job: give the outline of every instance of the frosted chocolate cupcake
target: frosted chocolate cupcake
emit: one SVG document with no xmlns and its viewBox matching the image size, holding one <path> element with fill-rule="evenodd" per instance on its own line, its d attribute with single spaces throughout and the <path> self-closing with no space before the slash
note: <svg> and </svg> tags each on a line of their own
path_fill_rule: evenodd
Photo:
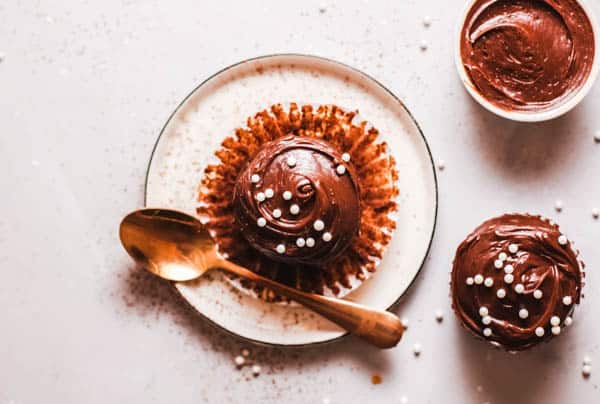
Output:
<svg viewBox="0 0 600 404">
<path fill-rule="evenodd" d="M 387 152 L 386 143 L 377 142 L 378 131 L 363 122 L 353 124 L 356 112 L 346 112 L 335 106 L 321 106 L 315 110 L 312 106 L 291 104 L 288 111 L 281 105 L 275 105 L 248 119 L 247 128 L 237 128 L 235 137 L 227 137 L 216 154 L 221 164 L 207 166 L 200 188 L 198 213 L 213 235 L 222 253 L 232 260 L 261 274 L 306 291 L 323 293 L 327 290 L 337 295 L 354 287 L 374 272 L 391 238 L 396 223 L 390 215 L 397 210 L 397 174 L 394 160 Z M 274 297 L 257 285 L 244 283 L 268 299 Z"/>
<path fill-rule="evenodd" d="M 458 246 L 451 275 L 451 289 L 453 309 L 464 326 L 478 336 L 509 351 L 523 350 L 559 335 L 573 320 L 574 305 L 580 302 L 584 276 L 583 265 L 568 239 L 561 232 L 557 225 L 542 217 L 522 214 L 508 214 L 485 221 Z"/>
</svg>

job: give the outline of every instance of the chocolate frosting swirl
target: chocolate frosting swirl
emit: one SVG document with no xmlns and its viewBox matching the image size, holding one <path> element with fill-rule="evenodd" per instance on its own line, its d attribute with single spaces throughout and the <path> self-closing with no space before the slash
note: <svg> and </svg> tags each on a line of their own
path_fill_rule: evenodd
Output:
<svg viewBox="0 0 600 404">
<path fill-rule="evenodd" d="M 346 249 L 358 231 L 360 220 L 359 190 L 354 169 L 347 154 L 341 155 L 325 141 L 290 135 L 264 144 L 238 177 L 234 190 L 233 201 L 234 213 L 242 234 L 254 248 L 271 258 L 283 262 L 316 265 L 336 258 Z"/>
<path fill-rule="evenodd" d="M 574 307 L 580 300 L 583 275 L 583 266 L 569 242 L 554 223 L 541 217 L 521 214 L 508 214 L 485 221 L 459 245 L 454 259 L 451 281 L 453 308 L 463 324 L 474 333 L 508 350 L 522 350 L 558 335 L 563 327 L 569 325 Z"/>
<path fill-rule="evenodd" d="M 467 16 L 461 32 L 461 57 L 470 79 L 481 95 L 497 106 L 507 110 L 531 111 L 535 112 L 551 108 L 569 98 L 581 88 L 590 74 L 594 57 L 594 34 L 590 21 L 576 0 L 479 0 L 474 3 Z"/>
</svg>

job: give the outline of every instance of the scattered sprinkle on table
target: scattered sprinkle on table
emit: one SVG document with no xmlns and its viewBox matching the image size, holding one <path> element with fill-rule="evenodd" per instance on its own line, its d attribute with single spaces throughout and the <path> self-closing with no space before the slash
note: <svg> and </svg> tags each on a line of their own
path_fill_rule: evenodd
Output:
<svg viewBox="0 0 600 404">
<path fill-rule="evenodd" d="M 428 42 L 425 40 L 423 40 L 421 41 L 419 46 L 421 51 L 426 51 L 428 48 Z"/>
<path fill-rule="evenodd" d="M 441 172 L 442 171 L 445 169 L 445 161 L 441 159 L 439 160 L 438 161 L 438 168 Z"/>
<path fill-rule="evenodd" d="M 600 143 L 600 130 L 597 130 L 594 135 L 594 140 L 596 143 Z"/>
<path fill-rule="evenodd" d="M 563 209 L 563 204 L 562 200 L 559 199 L 555 201 L 555 203 L 554 207 L 557 212 L 561 212 Z"/>
<path fill-rule="evenodd" d="M 378 374 L 373 374 L 371 378 L 371 383 L 375 385 L 381 384 L 382 380 L 382 377 Z"/>
<path fill-rule="evenodd" d="M 427 28 L 431 26 L 431 18 L 429 16 L 425 16 L 422 21 L 423 25 L 423 26 Z"/>
<path fill-rule="evenodd" d="M 589 378 L 591 375 L 592 369 L 591 365 L 583 365 L 582 368 L 582 374 L 584 378 Z"/>
<path fill-rule="evenodd" d="M 437 310 L 435 314 L 435 318 L 438 323 L 441 323 L 443 321 L 444 317 L 443 311 L 439 310 Z"/>
<path fill-rule="evenodd" d="M 261 371 L 261 367 L 260 366 L 255 364 L 254 366 L 253 364 L 251 371 L 252 369 L 252 375 L 256 377 L 260 375 Z"/>
<path fill-rule="evenodd" d="M 600 210 L 597 208 L 593 208 L 592 211 L 592 216 L 594 219 L 598 219 L 600 216 Z"/>
<path fill-rule="evenodd" d="M 422 348 L 420 343 L 415 343 L 413 347 L 413 353 L 417 358 L 422 352 Z"/>
<path fill-rule="evenodd" d="M 234 358 L 234 362 L 237 367 L 240 367 L 244 365 L 245 363 L 245 358 L 243 356 L 239 355 Z"/>
</svg>

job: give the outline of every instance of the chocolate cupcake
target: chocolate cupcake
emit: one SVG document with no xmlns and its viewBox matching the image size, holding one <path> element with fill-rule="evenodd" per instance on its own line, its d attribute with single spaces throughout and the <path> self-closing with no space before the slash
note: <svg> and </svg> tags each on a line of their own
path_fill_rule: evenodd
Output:
<svg viewBox="0 0 600 404">
<path fill-rule="evenodd" d="M 365 122 L 353 123 L 356 114 L 331 105 L 315 108 L 309 105 L 299 107 L 292 103 L 288 110 L 278 103 L 248 119 L 246 128 L 237 128 L 235 136 L 226 138 L 216 154 L 221 163 L 208 166 L 200 186 L 198 214 L 217 242 L 220 252 L 231 260 L 261 274 L 306 291 L 338 295 L 353 288 L 375 271 L 395 228 L 395 222 L 391 216 L 397 209 L 397 174 L 394 160 L 387 152 L 386 143 L 377 141 L 378 131 Z M 275 298 L 271 292 L 244 280 L 243 285 L 256 291 L 267 300 Z"/>
<path fill-rule="evenodd" d="M 568 239 L 552 221 L 536 216 L 521 214 L 508 214 L 485 221 L 473 231 L 457 248 L 451 276 L 451 290 L 453 309 L 463 325 L 476 335 L 509 351 L 523 350 L 559 335 L 573 320 L 574 305 L 580 302 L 584 276 L 583 265 Z"/>
</svg>

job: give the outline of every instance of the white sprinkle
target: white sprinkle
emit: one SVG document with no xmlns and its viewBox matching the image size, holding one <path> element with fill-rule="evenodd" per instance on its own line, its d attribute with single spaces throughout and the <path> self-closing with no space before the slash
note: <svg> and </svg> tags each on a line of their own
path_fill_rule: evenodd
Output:
<svg viewBox="0 0 600 404">
<path fill-rule="evenodd" d="M 535 330 L 535 332 L 536 336 L 541 337 L 543 337 L 545 333 L 545 332 L 544 328 L 540 327 L 537 327 Z"/>
<path fill-rule="evenodd" d="M 445 161 L 441 159 L 439 159 L 438 162 L 438 168 L 441 172 L 442 171 L 445 169 Z"/>
<path fill-rule="evenodd" d="M 243 355 L 241 356 L 248 357 L 250 353 L 248 349 L 242 349 L 241 354 Z"/>
<path fill-rule="evenodd" d="M 485 325 L 489 325 L 492 321 L 492 317 L 488 315 L 489 316 L 484 316 L 482 319 L 482 323 Z"/>
<path fill-rule="evenodd" d="M 320 4 L 318 9 L 321 14 L 324 14 L 327 10 L 326 4 L 324 3 L 322 3 Z"/>
<path fill-rule="evenodd" d="M 536 289 L 533 294 L 534 298 L 539 300 L 540 299 L 542 298 L 543 294 L 543 293 L 540 289 Z"/>
<path fill-rule="evenodd" d="M 488 315 L 489 314 L 489 310 L 485 306 L 481 306 L 479 310 L 479 315 L 482 317 L 484 317 Z"/>
<path fill-rule="evenodd" d="M 256 184 L 257 183 L 260 181 L 260 176 L 257 174 L 253 174 L 251 177 L 251 182 Z"/>
<path fill-rule="evenodd" d="M 259 202 L 263 202 L 266 198 L 265 194 L 262 192 L 260 192 L 256 194 L 256 198 Z"/>
<path fill-rule="evenodd" d="M 423 16 L 423 20 L 422 22 L 425 28 L 426 26 L 426 28 L 430 27 L 431 23 L 431 18 L 429 16 L 425 16 L 424 18 Z"/>
<path fill-rule="evenodd" d="M 255 364 L 255 365 L 252 366 L 252 373 L 255 377 L 256 376 L 260 375 L 261 371 L 261 367 L 260 366 Z"/>
<path fill-rule="evenodd" d="M 502 268 L 503 264 L 503 261 L 500 259 L 498 259 L 494 261 L 494 266 L 497 270 L 498 269 Z"/>
<path fill-rule="evenodd" d="M 265 191 L 265 194 L 266 198 L 272 198 L 274 196 L 274 192 L 273 189 L 269 188 L 268 187 Z"/>
<path fill-rule="evenodd" d="M 286 161 L 288 166 L 290 167 L 294 167 L 295 166 L 297 162 L 295 158 L 293 156 L 289 156 Z"/>
<path fill-rule="evenodd" d="M 346 172 L 346 167 L 343 165 L 341 164 L 337 166 L 336 169 L 337 174 L 342 175 Z"/>
<path fill-rule="evenodd" d="M 332 240 L 332 236 L 331 233 L 327 232 L 325 232 L 322 237 L 323 241 L 328 242 Z"/>
<path fill-rule="evenodd" d="M 484 279 L 484 278 L 481 274 L 477 274 L 476 276 L 475 274 L 474 280 L 475 284 L 477 284 L 479 285 L 483 283 Z"/>
<path fill-rule="evenodd" d="M 492 287 L 494 283 L 493 279 L 491 277 L 487 277 L 484 281 L 484 285 L 489 288 L 490 287 Z"/>
<path fill-rule="evenodd" d="M 421 344 L 417 343 L 415 343 L 413 347 L 413 352 L 415 356 L 419 356 L 421 354 L 422 350 Z"/>
<path fill-rule="evenodd" d="M 501 252 L 498 257 L 501 261 L 505 261 L 508 257 L 508 256 L 505 252 Z"/>
<path fill-rule="evenodd" d="M 592 215 L 594 219 L 598 219 L 600 216 L 600 210 L 596 208 L 593 208 L 592 211 Z"/>
<path fill-rule="evenodd" d="M 321 220 L 316 220 L 313 225 L 313 228 L 317 231 L 321 231 L 324 229 L 325 225 L 323 221 Z"/>
<path fill-rule="evenodd" d="M 567 296 L 563 297 L 562 301 L 564 305 L 569 306 L 572 304 L 572 298 L 570 296 Z"/>
<path fill-rule="evenodd" d="M 519 283 L 520 284 L 515 285 L 515 292 L 518 294 L 522 294 L 524 291 L 524 285 Z"/>
<path fill-rule="evenodd" d="M 295 204 L 294 204 L 290 206 L 290 212 L 292 215 L 296 215 L 300 212 L 300 208 L 299 205 Z"/>
<path fill-rule="evenodd" d="M 234 360 L 235 365 L 239 367 L 243 366 L 245 363 L 245 358 L 243 356 L 239 355 L 235 357 Z"/>
<path fill-rule="evenodd" d="M 564 235 L 560 235 L 558 238 L 558 243 L 561 245 L 566 245 L 568 241 L 566 236 Z"/>
<path fill-rule="evenodd" d="M 553 326 L 558 326 L 560 323 L 560 318 L 557 316 L 552 316 L 550 320 L 550 324 Z"/>
<path fill-rule="evenodd" d="M 562 200 L 556 200 L 555 203 L 554 207 L 557 212 L 561 212 L 563 209 L 563 204 Z"/>
<path fill-rule="evenodd" d="M 529 314 L 528 310 L 523 308 L 524 309 L 519 310 L 519 316 L 521 319 L 525 319 L 528 318 Z"/>
<path fill-rule="evenodd" d="M 466 284 L 470 286 L 474 284 L 474 280 L 473 277 L 467 277 L 466 280 Z"/>
<path fill-rule="evenodd" d="M 508 246 L 509 252 L 513 254 L 517 252 L 518 250 L 519 249 L 517 244 L 512 243 Z"/>
<path fill-rule="evenodd" d="M 504 267 L 504 272 L 507 274 L 512 274 L 514 270 L 514 269 L 513 265 L 509 264 Z"/>
<path fill-rule="evenodd" d="M 565 318 L 564 323 L 565 326 L 570 326 L 573 322 L 573 321 L 572 317 L 569 316 Z"/>
<path fill-rule="evenodd" d="M 274 209 L 272 213 L 273 217 L 278 218 L 280 218 L 282 214 L 282 211 L 279 209 Z"/>
<path fill-rule="evenodd" d="M 511 274 L 506 274 L 504 277 L 504 282 L 508 284 L 511 284 L 513 282 L 514 278 L 515 277 Z"/>
<path fill-rule="evenodd" d="M 296 243 L 296 245 L 300 248 L 304 247 L 306 245 L 306 241 L 305 239 L 300 237 L 301 238 L 297 238 Z"/>
<path fill-rule="evenodd" d="M 590 365 L 592 364 L 592 360 L 587 354 L 585 357 L 584 355 L 583 361 L 583 365 Z"/>
<path fill-rule="evenodd" d="M 492 332 L 492 330 L 491 329 L 486 327 L 486 328 L 483 329 L 483 334 L 486 338 L 487 337 L 491 336 Z"/>
<path fill-rule="evenodd" d="M 506 295 L 506 290 L 502 288 L 499 288 L 496 293 L 497 297 L 501 299 L 505 297 Z"/>
<path fill-rule="evenodd" d="M 350 154 L 346 153 L 343 153 L 341 157 L 344 162 L 349 162 L 351 157 L 350 158 Z"/>
<path fill-rule="evenodd" d="M 435 314 L 436 321 L 440 323 L 443 321 L 444 315 L 442 311 L 441 310 L 437 310 Z"/>
<path fill-rule="evenodd" d="M 596 143 L 600 143 L 600 130 L 597 130 L 594 135 L 594 140 Z"/>
<path fill-rule="evenodd" d="M 306 239 L 306 246 L 310 248 L 310 247 L 314 247 L 315 243 L 315 240 L 314 239 L 309 237 L 309 238 Z"/>
<path fill-rule="evenodd" d="M 554 336 L 555 335 L 559 335 L 561 331 L 561 328 L 559 326 L 555 326 L 551 328 L 551 330 Z"/>
<path fill-rule="evenodd" d="M 266 219 L 263 217 L 261 217 L 257 219 L 257 225 L 260 227 L 265 227 L 267 223 Z"/>
<path fill-rule="evenodd" d="M 407 329 L 409 324 L 409 322 L 408 318 L 405 317 L 401 319 L 401 322 L 405 329 Z"/>
<path fill-rule="evenodd" d="M 425 40 L 421 40 L 419 48 L 420 46 L 421 51 L 426 51 L 428 48 L 428 42 Z"/>
<path fill-rule="evenodd" d="M 283 199 L 286 200 L 291 200 L 293 195 L 292 196 L 292 192 L 288 191 L 284 191 L 283 194 Z"/>
<path fill-rule="evenodd" d="M 286 249 L 285 245 L 284 244 L 280 244 L 276 246 L 276 249 L 277 253 L 281 254 L 285 253 Z"/>
<path fill-rule="evenodd" d="M 592 369 L 591 365 L 583 365 L 582 368 L 582 375 L 586 378 L 587 378 L 591 375 Z"/>
</svg>

